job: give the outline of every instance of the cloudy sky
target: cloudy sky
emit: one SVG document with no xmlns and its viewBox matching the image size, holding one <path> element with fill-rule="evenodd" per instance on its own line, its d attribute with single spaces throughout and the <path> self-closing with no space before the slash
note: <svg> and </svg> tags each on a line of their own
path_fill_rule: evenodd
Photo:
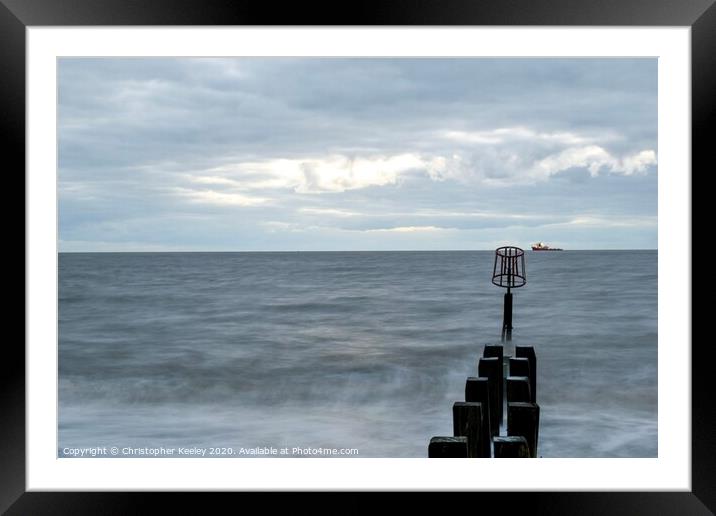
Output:
<svg viewBox="0 0 716 516">
<path fill-rule="evenodd" d="M 206 251 L 492 249 L 505 243 L 525 247 L 538 240 L 570 249 L 657 248 L 657 59 L 411 59 L 244 58 L 230 59 L 105 59 L 67 58 L 59 60 L 59 251 Z"/>
</svg>

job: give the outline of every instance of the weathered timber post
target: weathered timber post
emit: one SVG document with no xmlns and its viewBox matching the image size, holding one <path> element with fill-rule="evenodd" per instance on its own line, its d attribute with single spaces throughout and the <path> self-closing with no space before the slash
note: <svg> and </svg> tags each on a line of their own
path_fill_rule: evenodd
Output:
<svg viewBox="0 0 716 516">
<path fill-rule="evenodd" d="M 500 410 L 502 406 L 502 400 L 500 397 L 499 382 L 501 367 L 498 357 L 483 358 L 478 359 L 478 376 L 488 378 L 490 402 L 490 407 L 495 407 L 496 409 L 491 411 L 490 416 L 490 420 L 492 435 L 498 435 L 500 423 Z"/>
<path fill-rule="evenodd" d="M 428 458 L 464 458 L 468 457 L 468 441 L 467 437 L 461 436 L 454 437 L 442 436 L 436 436 L 431 438 L 428 449 Z"/>
<path fill-rule="evenodd" d="M 505 376 L 504 371 L 504 349 L 502 345 L 485 345 L 483 351 L 483 357 L 487 358 L 491 358 L 493 357 L 498 358 L 500 366 L 498 373 L 498 394 L 497 396 L 500 401 L 499 406 L 496 407 L 498 415 L 498 421 L 503 421 L 503 404 L 502 400 L 504 399 L 504 380 Z"/>
<path fill-rule="evenodd" d="M 494 458 L 530 458 L 529 446 L 525 438 L 521 436 L 499 436 L 493 438 L 494 454 Z"/>
<path fill-rule="evenodd" d="M 530 387 L 533 404 L 537 402 L 537 395 L 536 397 L 537 388 L 536 384 L 537 378 L 537 367 L 535 349 L 531 346 L 515 346 L 515 356 L 521 358 L 527 358 L 529 362 L 529 369 Z"/>
<path fill-rule="evenodd" d="M 489 379 L 480 377 L 468 377 L 466 382 L 465 393 L 465 402 L 478 402 L 482 404 L 482 421 L 480 438 L 481 446 L 480 457 L 491 457 L 491 446 L 490 446 L 492 434 L 491 430 L 490 417 L 492 409 L 490 404 L 489 387 Z"/>
<path fill-rule="evenodd" d="M 453 418 L 454 436 L 467 436 L 468 457 L 472 458 L 481 456 L 481 445 L 480 438 L 482 423 L 482 404 L 475 402 L 455 402 L 453 406 Z"/>
<path fill-rule="evenodd" d="M 531 458 L 537 457 L 538 434 L 539 422 L 539 407 L 536 403 L 512 402 L 508 404 L 507 430 L 508 436 L 523 436 L 526 440 L 528 444 Z"/>
<path fill-rule="evenodd" d="M 506 380 L 506 395 L 507 403 L 516 402 L 531 402 L 530 381 L 528 377 L 524 376 L 509 376 Z"/>
<path fill-rule="evenodd" d="M 509 376 L 518 376 L 529 377 L 531 376 L 530 372 L 529 359 L 520 357 L 521 358 L 509 357 Z"/>
</svg>

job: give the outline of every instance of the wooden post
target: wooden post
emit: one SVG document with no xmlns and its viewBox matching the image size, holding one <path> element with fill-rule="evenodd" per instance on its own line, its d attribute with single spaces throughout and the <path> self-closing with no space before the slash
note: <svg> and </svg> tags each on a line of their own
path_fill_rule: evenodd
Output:
<svg viewBox="0 0 716 516">
<path fill-rule="evenodd" d="M 480 457 L 491 457 L 491 446 L 490 446 L 492 434 L 490 420 L 491 409 L 489 391 L 489 381 L 487 378 L 473 377 L 468 377 L 466 382 L 465 393 L 465 402 L 478 402 L 482 404 L 482 420 L 480 440 L 482 444 Z"/>
<path fill-rule="evenodd" d="M 527 358 L 529 362 L 530 376 L 530 385 L 532 400 L 533 404 L 537 402 L 537 398 L 536 394 L 537 390 L 536 384 L 537 380 L 537 367 L 535 349 L 531 346 L 515 346 L 515 357 Z"/>
<path fill-rule="evenodd" d="M 529 377 L 523 376 L 509 376 L 506 380 L 506 395 L 507 403 L 516 402 L 531 402 L 530 385 Z"/>
<path fill-rule="evenodd" d="M 517 376 L 530 377 L 529 358 L 521 358 L 509 357 L 509 376 Z"/>
<path fill-rule="evenodd" d="M 431 437 L 428 449 L 428 458 L 466 458 L 468 455 L 468 442 L 467 437 L 461 436 L 454 437 L 442 436 Z"/>
<path fill-rule="evenodd" d="M 499 400 L 499 405 L 497 408 L 497 417 L 500 422 L 503 420 L 503 410 L 504 388 L 504 349 L 502 345 L 485 345 L 483 351 L 483 357 L 487 358 L 496 357 L 499 359 L 499 374 L 497 382 L 498 384 L 498 391 L 497 396 Z"/>
<path fill-rule="evenodd" d="M 488 378 L 490 402 L 490 407 L 496 407 L 496 409 L 491 411 L 489 416 L 490 420 L 492 435 L 498 435 L 501 418 L 500 414 L 500 410 L 502 406 L 502 400 L 499 396 L 499 374 L 501 370 L 501 365 L 497 357 L 480 358 L 478 362 L 478 376 Z"/>
<path fill-rule="evenodd" d="M 467 436 L 468 457 L 472 458 L 481 456 L 481 447 L 480 436 L 482 424 L 482 404 L 474 402 L 455 402 L 453 406 L 453 418 L 454 436 Z"/>
<path fill-rule="evenodd" d="M 494 458 L 529 458 L 530 456 L 528 443 L 524 437 L 520 436 L 498 436 L 493 438 L 494 452 Z"/>
<path fill-rule="evenodd" d="M 507 430 L 508 436 L 523 436 L 526 440 L 528 444 L 531 458 L 537 457 L 538 434 L 539 422 L 539 414 L 540 410 L 538 405 L 534 403 L 516 402 L 512 402 L 508 404 Z"/>
</svg>

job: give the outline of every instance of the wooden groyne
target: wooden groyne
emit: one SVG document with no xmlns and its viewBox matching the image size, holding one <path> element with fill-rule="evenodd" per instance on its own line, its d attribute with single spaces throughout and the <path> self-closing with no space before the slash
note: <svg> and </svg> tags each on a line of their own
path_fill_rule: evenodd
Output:
<svg viewBox="0 0 716 516">
<path fill-rule="evenodd" d="M 537 362 L 534 348 L 530 346 L 515 346 L 515 357 L 505 356 L 503 345 L 485 345 L 483 351 L 483 356 L 478 359 L 476 377 L 468 377 L 465 386 L 465 401 L 455 401 L 453 408 L 453 436 L 435 436 L 430 439 L 427 457 L 436 458 L 475 457 L 516 458 L 537 458 L 539 430 L 540 407 L 537 403 L 537 389 L 536 380 Z"/>
</svg>

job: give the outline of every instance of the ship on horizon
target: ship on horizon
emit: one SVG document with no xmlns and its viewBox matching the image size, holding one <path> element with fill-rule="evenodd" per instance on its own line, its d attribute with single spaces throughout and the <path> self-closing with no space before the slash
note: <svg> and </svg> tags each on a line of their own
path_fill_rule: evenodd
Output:
<svg viewBox="0 0 716 516">
<path fill-rule="evenodd" d="M 533 251 L 561 251 L 564 249 L 558 248 L 554 248 L 547 245 L 542 242 L 538 242 L 538 243 L 532 245 L 531 247 Z"/>
</svg>

